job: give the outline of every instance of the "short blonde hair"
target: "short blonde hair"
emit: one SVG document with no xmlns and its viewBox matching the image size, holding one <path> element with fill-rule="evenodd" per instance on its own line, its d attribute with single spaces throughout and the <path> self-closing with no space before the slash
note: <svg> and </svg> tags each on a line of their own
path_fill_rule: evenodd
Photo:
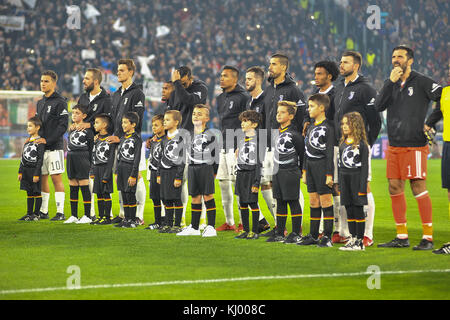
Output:
<svg viewBox="0 0 450 320">
<path fill-rule="evenodd" d="M 289 114 L 295 115 L 297 111 L 297 106 L 295 102 L 284 100 L 280 101 L 277 103 L 278 107 L 286 107 Z"/>
</svg>

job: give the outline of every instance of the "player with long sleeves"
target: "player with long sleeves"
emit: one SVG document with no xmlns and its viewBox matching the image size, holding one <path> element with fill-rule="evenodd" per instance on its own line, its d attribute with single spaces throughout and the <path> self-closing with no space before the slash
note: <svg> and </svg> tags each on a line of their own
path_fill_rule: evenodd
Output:
<svg viewBox="0 0 450 320">
<path fill-rule="evenodd" d="M 417 201 L 423 229 L 423 235 L 419 245 L 415 246 L 413 250 L 429 250 L 433 248 L 432 209 L 432 203 L 426 187 L 427 167 L 427 157 L 429 149 L 424 131 L 424 124 L 430 101 L 438 101 L 441 97 L 442 87 L 430 78 L 413 70 L 414 54 L 413 50 L 405 46 L 398 46 L 392 50 L 392 62 L 393 68 L 389 78 L 385 82 L 375 102 L 376 109 L 380 112 L 387 110 L 387 126 L 389 145 L 386 155 L 387 163 L 387 169 L 386 173 L 389 184 L 389 191 L 392 202 L 392 208 L 397 231 L 397 235 L 395 239 L 389 242 L 379 245 L 379 247 L 409 247 L 406 213 L 406 201 L 404 193 L 405 180 L 410 180 L 411 190 Z"/>
</svg>

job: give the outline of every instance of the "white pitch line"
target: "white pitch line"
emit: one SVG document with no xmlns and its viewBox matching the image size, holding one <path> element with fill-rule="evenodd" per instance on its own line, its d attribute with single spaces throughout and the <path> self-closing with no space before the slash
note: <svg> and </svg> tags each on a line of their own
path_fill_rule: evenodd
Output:
<svg viewBox="0 0 450 320">
<path fill-rule="evenodd" d="M 369 276 L 375 274 L 372 272 L 363 271 L 365 272 L 341 273 L 319 274 L 282 275 L 278 276 L 266 276 L 244 277 L 234 278 L 212 279 L 188 280 L 180 280 L 170 281 L 154 282 L 115 284 L 91 285 L 81 286 L 77 288 L 63 287 L 33 288 L 27 289 L 5 290 L 0 291 L 0 295 L 23 293 L 48 292 L 54 291 L 75 290 L 98 289 L 130 287 L 145 287 L 171 285 L 203 284 L 226 282 L 253 281 L 258 280 L 271 280 L 290 279 L 313 278 L 330 278 L 339 277 L 362 276 Z M 450 273 L 450 269 L 433 269 L 429 270 L 415 270 L 393 271 L 381 271 L 376 274 L 383 275 L 390 275 L 424 273 Z"/>
</svg>

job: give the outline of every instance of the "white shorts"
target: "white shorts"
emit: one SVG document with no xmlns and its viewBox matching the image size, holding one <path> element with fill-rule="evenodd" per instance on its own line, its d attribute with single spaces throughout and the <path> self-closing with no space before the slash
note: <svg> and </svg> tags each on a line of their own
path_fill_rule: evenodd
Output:
<svg viewBox="0 0 450 320">
<path fill-rule="evenodd" d="M 231 149 L 226 152 L 222 149 L 220 153 L 219 160 L 219 164 L 216 179 L 221 180 L 228 180 L 235 181 L 236 179 L 236 162 L 237 162 L 235 154 L 233 150 Z"/>
<path fill-rule="evenodd" d="M 41 169 L 41 174 L 44 175 L 50 175 L 61 174 L 65 171 L 64 160 L 64 151 L 62 150 L 47 150 L 44 152 L 43 163 Z"/>
<path fill-rule="evenodd" d="M 263 185 L 268 183 L 272 181 L 272 176 L 274 164 L 274 155 L 273 151 L 268 151 L 267 147 L 264 160 L 262 168 L 262 175 L 260 184 Z"/>
<path fill-rule="evenodd" d="M 338 182 L 338 167 L 339 151 L 339 147 L 335 146 L 334 147 L 334 174 L 333 181 L 336 185 Z M 370 182 L 372 178 L 372 168 L 371 163 L 372 153 L 372 149 L 373 148 L 369 147 L 369 152 L 368 171 L 368 177 L 367 181 Z"/>
</svg>

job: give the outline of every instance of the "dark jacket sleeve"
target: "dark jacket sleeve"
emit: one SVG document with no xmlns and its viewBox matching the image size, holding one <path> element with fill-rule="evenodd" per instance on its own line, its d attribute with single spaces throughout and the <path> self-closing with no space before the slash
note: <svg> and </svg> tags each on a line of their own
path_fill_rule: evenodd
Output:
<svg viewBox="0 0 450 320">
<path fill-rule="evenodd" d="M 304 161 L 305 149 L 304 140 L 300 132 L 295 132 L 294 136 L 293 134 L 294 139 L 293 143 L 298 156 L 298 162 L 299 160 L 298 166 L 301 171 L 303 169 Z"/>
<path fill-rule="evenodd" d="M 130 107 L 130 111 L 136 112 L 138 114 L 139 118 L 139 122 L 135 129 L 136 133 L 140 134 L 142 130 L 144 112 L 145 110 L 145 94 L 140 90 L 136 90 L 131 99 L 132 99 Z"/>
<path fill-rule="evenodd" d="M 89 155 L 89 161 L 92 165 L 92 155 L 94 143 L 94 131 L 89 129 L 87 129 L 87 143 Z"/>
<path fill-rule="evenodd" d="M 421 77 L 421 86 L 425 92 L 429 100 L 436 101 L 436 102 L 440 100 L 442 92 L 442 86 L 437 83 L 432 79 L 424 76 L 425 77 Z"/>
<path fill-rule="evenodd" d="M 182 85 L 180 80 L 178 80 L 174 82 L 174 89 L 176 94 L 179 98 L 179 100 L 183 102 L 184 105 L 192 106 L 192 107 L 196 105 L 197 104 L 204 104 L 206 103 L 207 95 L 207 89 L 205 86 L 201 85 L 196 85 L 195 92 L 189 93 Z M 196 94 L 196 92 L 200 92 L 200 96 Z"/>
<path fill-rule="evenodd" d="M 379 113 L 375 108 L 376 94 L 376 90 L 369 86 L 365 95 L 364 93 L 365 102 L 364 100 L 365 105 L 367 120 L 368 122 L 369 132 L 367 132 L 367 137 L 371 146 L 375 142 L 381 129 L 381 119 Z"/>
<path fill-rule="evenodd" d="M 375 100 L 375 104 L 374 104 L 376 111 L 381 112 L 385 110 L 391 106 L 392 104 L 392 96 L 393 92 L 394 84 L 390 79 L 387 79 L 384 83 L 383 87 L 382 88 L 377 96 Z"/>
<path fill-rule="evenodd" d="M 296 84 L 294 88 L 292 91 L 290 101 L 296 102 L 297 110 L 294 121 L 295 121 L 297 128 L 302 132 L 305 114 L 306 102 L 305 97 L 303 93 L 297 85 Z"/>
<path fill-rule="evenodd" d="M 56 128 L 52 128 L 52 134 L 47 137 L 46 138 L 46 143 L 47 145 L 51 145 L 55 143 L 64 135 L 68 128 L 68 118 L 67 103 L 64 101 L 60 101 L 56 106 L 56 111 L 58 116 L 58 120 Z"/>
<path fill-rule="evenodd" d="M 440 121 L 443 117 L 443 115 L 441 109 L 440 101 L 438 101 L 430 115 L 428 117 L 425 123 L 430 127 L 436 128 L 435 127 L 436 123 Z"/>
<path fill-rule="evenodd" d="M 142 143 L 142 139 L 140 138 L 135 140 L 135 144 L 134 149 L 135 150 L 134 157 L 133 168 L 130 176 L 134 178 L 137 178 L 139 171 L 139 165 L 141 158 Z"/>
</svg>

